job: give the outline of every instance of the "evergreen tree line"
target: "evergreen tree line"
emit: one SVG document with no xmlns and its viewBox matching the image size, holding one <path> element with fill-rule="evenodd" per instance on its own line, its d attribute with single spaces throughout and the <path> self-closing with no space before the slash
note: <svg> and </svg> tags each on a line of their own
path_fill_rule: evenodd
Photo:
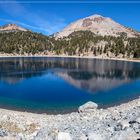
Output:
<svg viewBox="0 0 140 140">
<path fill-rule="evenodd" d="M 121 54 L 123 57 L 127 57 L 140 58 L 140 37 L 134 38 L 127 38 L 127 37 L 124 32 L 120 37 L 106 36 L 98 36 L 93 33 L 89 31 L 80 31 L 74 32 L 67 37 L 62 38 L 57 40 L 53 37 L 46 36 L 41 34 L 35 33 L 29 31 L 25 32 L 19 31 L 18 32 L 0 33 L 0 52 L 3 53 L 7 53 L 26 54 L 24 53 L 30 54 L 34 54 L 41 53 L 48 54 L 48 52 L 59 55 L 63 54 L 72 55 L 81 55 L 81 54 L 85 55 L 89 53 L 91 53 L 95 56 L 102 55 L 100 54 L 105 54 L 109 57 L 110 53 L 117 57 Z"/>
</svg>

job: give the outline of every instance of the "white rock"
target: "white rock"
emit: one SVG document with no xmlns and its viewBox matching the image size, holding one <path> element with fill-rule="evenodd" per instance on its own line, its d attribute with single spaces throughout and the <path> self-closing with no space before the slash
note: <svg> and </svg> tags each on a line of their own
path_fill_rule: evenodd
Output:
<svg viewBox="0 0 140 140">
<path fill-rule="evenodd" d="M 124 129 L 130 126 L 129 122 L 126 120 L 124 120 L 119 123 L 122 125 L 122 129 Z"/>
<path fill-rule="evenodd" d="M 72 139 L 69 133 L 63 132 L 59 132 L 58 135 L 58 140 L 72 140 Z"/>
<path fill-rule="evenodd" d="M 99 134 L 93 133 L 89 133 L 88 136 L 88 140 L 103 140 L 103 139 Z"/>
<path fill-rule="evenodd" d="M 78 111 L 81 112 L 85 112 L 97 109 L 98 105 L 95 103 L 90 101 L 86 103 L 78 108 Z"/>
<path fill-rule="evenodd" d="M 79 140 L 87 140 L 87 136 L 84 135 L 86 134 L 81 134 L 81 137 L 80 135 Z"/>
<path fill-rule="evenodd" d="M 10 117 L 6 115 L 3 115 L 1 118 L 1 120 L 7 121 L 10 120 Z"/>
<path fill-rule="evenodd" d="M 140 118 L 139 116 L 136 120 L 136 122 L 140 124 Z"/>
</svg>

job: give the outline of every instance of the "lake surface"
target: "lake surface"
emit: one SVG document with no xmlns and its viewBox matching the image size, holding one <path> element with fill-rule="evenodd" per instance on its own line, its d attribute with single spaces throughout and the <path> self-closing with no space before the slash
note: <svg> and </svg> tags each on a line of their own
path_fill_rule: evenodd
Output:
<svg viewBox="0 0 140 140">
<path fill-rule="evenodd" d="M 40 113 L 66 113 L 77 110 L 78 106 L 88 101 L 96 102 L 99 106 L 104 108 L 110 106 L 116 105 L 126 101 L 134 99 L 140 96 L 140 63 L 132 62 L 119 61 L 109 60 L 87 59 L 73 58 L 63 58 L 32 57 L 28 58 L 0 58 L 0 108 L 6 108 L 15 110 L 28 111 Z"/>
</svg>

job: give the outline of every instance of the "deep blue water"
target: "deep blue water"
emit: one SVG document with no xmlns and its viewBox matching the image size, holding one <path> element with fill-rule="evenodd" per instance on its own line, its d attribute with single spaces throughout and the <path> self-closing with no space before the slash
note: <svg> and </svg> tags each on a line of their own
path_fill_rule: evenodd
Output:
<svg viewBox="0 0 140 140">
<path fill-rule="evenodd" d="M 116 105 L 126 101 L 131 100 L 140 96 L 140 63 L 120 61 L 108 60 L 86 59 L 62 58 L 49 58 L 46 57 L 42 58 L 0 58 L 0 107 L 5 108 L 16 110 L 28 111 L 40 113 L 65 113 L 77 110 L 78 106 L 88 101 L 92 101 L 96 102 L 99 106 L 104 108 L 110 106 Z"/>
</svg>

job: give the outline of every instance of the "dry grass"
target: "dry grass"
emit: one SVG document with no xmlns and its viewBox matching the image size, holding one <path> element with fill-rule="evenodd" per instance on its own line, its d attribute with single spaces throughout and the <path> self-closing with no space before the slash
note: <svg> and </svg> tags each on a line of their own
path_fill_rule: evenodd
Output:
<svg viewBox="0 0 140 140">
<path fill-rule="evenodd" d="M 38 124 L 32 123 L 29 125 L 23 126 L 26 128 L 24 129 L 19 127 L 16 123 L 10 122 L 6 122 L 8 121 L 4 122 L 0 122 L 0 128 L 1 128 L 11 133 L 24 133 L 25 132 L 29 134 L 33 133 L 38 127 L 39 125 Z"/>
<path fill-rule="evenodd" d="M 26 129 L 27 128 L 26 132 L 27 130 L 28 132 L 29 133 L 33 133 L 37 128 L 38 126 L 39 128 L 39 125 L 34 123 L 29 124 L 31 125 L 27 125 Z"/>
<path fill-rule="evenodd" d="M 17 125 L 12 122 L 0 122 L 0 128 L 1 128 L 7 131 L 13 133 L 11 132 L 15 133 L 19 133 L 23 132 L 23 130 L 17 126 Z"/>
</svg>

